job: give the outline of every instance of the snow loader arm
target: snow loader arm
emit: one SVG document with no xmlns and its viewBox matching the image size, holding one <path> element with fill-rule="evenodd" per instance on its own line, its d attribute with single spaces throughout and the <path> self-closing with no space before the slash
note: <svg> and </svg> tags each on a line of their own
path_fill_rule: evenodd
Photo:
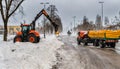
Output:
<svg viewBox="0 0 120 69">
<path fill-rule="evenodd" d="M 49 21 L 50 21 L 53 26 L 55 30 L 55 33 L 58 32 L 58 25 L 54 22 L 52 20 L 48 14 L 43 8 L 37 15 L 34 20 L 33 20 L 31 24 L 34 30 L 35 28 L 35 23 L 39 17 L 43 14 L 44 14 Z"/>
</svg>

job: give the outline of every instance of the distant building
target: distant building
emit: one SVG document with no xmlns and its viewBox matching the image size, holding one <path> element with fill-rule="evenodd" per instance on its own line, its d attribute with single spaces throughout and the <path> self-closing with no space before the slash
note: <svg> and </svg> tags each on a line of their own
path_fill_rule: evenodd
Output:
<svg viewBox="0 0 120 69">
<path fill-rule="evenodd" d="M 101 30 L 103 26 L 102 21 L 102 19 L 100 15 L 97 15 L 96 18 L 96 24 L 95 22 L 96 26 L 96 29 L 100 30 L 100 28 Z"/>
<path fill-rule="evenodd" d="M 0 26 L 0 34 L 3 34 L 4 30 L 3 26 L 1 24 Z"/>
<path fill-rule="evenodd" d="M 19 26 L 8 26 L 8 34 L 12 35 L 21 30 L 21 27 Z M 0 34 L 3 34 L 4 32 L 4 27 L 0 25 Z"/>
<path fill-rule="evenodd" d="M 8 34 L 12 34 L 10 35 L 17 34 L 15 33 L 21 30 L 21 27 L 19 26 L 8 26 Z"/>
</svg>

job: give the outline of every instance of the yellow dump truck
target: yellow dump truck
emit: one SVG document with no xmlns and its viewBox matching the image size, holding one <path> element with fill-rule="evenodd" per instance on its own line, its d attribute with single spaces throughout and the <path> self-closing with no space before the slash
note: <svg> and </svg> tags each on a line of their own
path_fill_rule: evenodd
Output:
<svg viewBox="0 0 120 69">
<path fill-rule="evenodd" d="M 120 30 L 90 30 L 89 32 L 88 30 L 86 34 L 80 31 L 79 33 L 78 31 L 78 34 L 77 41 L 79 45 L 81 42 L 85 44 L 83 45 L 88 45 L 88 43 L 93 43 L 93 46 L 100 46 L 102 48 L 106 47 L 110 47 L 115 48 L 116 44 L 118 41 L 119 38 L 120 40 Z M 82 37 L 81 35 L 82 33 Z"/>
</svg>

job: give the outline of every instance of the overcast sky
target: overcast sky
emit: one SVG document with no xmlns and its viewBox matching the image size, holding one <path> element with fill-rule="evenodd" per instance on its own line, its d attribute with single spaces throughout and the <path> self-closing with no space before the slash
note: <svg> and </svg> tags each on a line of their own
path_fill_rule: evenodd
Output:
<svg viewBox="0 0 120 69">
<path fill-rule="evenodd" d="M 95 21 L 96 15 L 99 14 L 101 15 L 101 4 L 99 4 L 99 1 L 104 1 L 104 16 L 108 16 L 110 20 L 115 16 L 119 14 L 118 13 L 120 10 L 120 0 L 27 0 L 22 4 L 24 7 L 25 15 L 23 19 L 22 20 L 19 16 L 18 18 L 20 18 L 16 21 L 19 23 L 25 19 L 27 23 L 30 23 L 38 12 L 43 8 L 43 5 L 39 4 L 42 2 L 49 2 L 51 4 L 56 5 L 57 9 L 58 9 L 58 13 L 62 20 L 63 25 L 64 27 L 69 26 L 72 21 L 73 24 L 73 16 L 76 16 L 76 22 L 81 21 L 83 18 L 83 16 L 87 16 L 88 17 L 90 21 Z M 48 5 L 45 6 L 48 7 Z"/>
</svg>

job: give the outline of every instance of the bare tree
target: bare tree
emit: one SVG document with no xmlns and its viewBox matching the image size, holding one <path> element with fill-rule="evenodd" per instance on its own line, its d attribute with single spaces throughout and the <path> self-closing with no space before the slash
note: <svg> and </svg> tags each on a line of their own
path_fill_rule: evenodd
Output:
<svg viewBox="0 0 120 69">
<path fill-rule="evenodd" d="M 8 34 L 7 30 L 7 26 L 9 18 L 14 14 L 19 7 L 20 7 L 24 0 L 0 0 L 0 6 L 1 10 L 0 10 L 3 22 L 4 22 L 4 39 L 2 40 L 7 41 L 7 32 Z"/>
<path fill-rule="evenodd" d="M 93 21 L 89 21 L 87 17 L 85 15 L 83 18 L 82 24 L 81 22 L 79 25 L 77 25 L 76 29 L 79 30 L 91 30 L 95 29 L 95 23 L 94 25 Z"/>
<path fill-rule="evenodd" d="M 89 28 L 89 22 L 87 17 L 85 15 L 83 18 L 83 24 L 84 30 L 88 30 Z"/>
<path fill-rule="evenodd" d="M 109 19 L 106 15 L 105 20 L 105 25 L 109 25 Z"/>
<path fill-rule="evenodd" d="M 53 20 L 55 23 L 59 25 L 59 29 L 58 28 L 59 32 L 62 32 L 63 29 L 63 27 L 62 27 L 62 22 L 60 16 L 57 13 L 56 11 L 58 11 L 55 5 L 51 5 L 47 8 L 48 11 L 52 20 Z M 53 31 L 52 27 L 51 27 L 51 31 Z M 51 33 L 52 33 L 52 32 Z"/>
<path fill-rule="evenodd" d="M 96 29 L 101 29 L 102 27 L 102 22 L 101 17 L 102 16 L 98 15 L 96 17 L 96 23 L 95 21 L 96 26 Z"/>
</svg>

